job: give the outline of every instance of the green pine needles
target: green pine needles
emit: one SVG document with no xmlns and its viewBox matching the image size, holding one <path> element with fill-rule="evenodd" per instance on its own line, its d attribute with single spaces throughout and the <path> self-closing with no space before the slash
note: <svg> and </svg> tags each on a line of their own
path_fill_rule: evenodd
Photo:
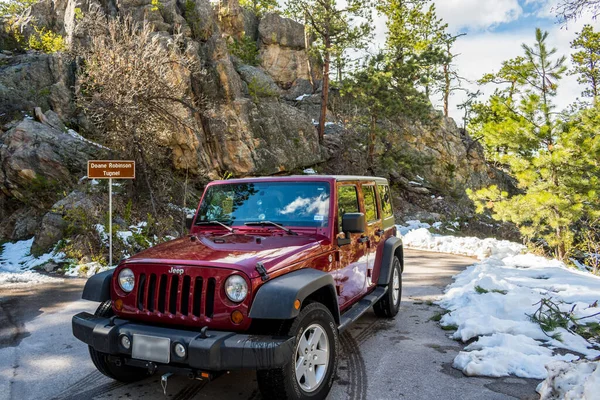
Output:
<svg viewBox="0 0 600 400">
<path fill-rule="evenodd" d="M 600 138 L 597 134 L 600 124 L 600 104 L 596 101 L 570 113 L 557 113 L 555 101 L 558 88 L 567 71 L 565 57 L 557 55 L 547 44 L 548 33 L 537 29 L 533 46 L 523 45 L 523 55 L 505 62 L 497 73 L 485 75 L 479 83 L 500 85 L 488 101 L 474 105 L 475 116 L 469 125 L 473 135 L 481 137 L 488 157 L 500 168 L 509 173 L 517 181 L 518 193 L 511 193 L 492 186 L 475 191 L 467 190 L 467 194 L 475 202 L 478 212 L 489 211 L 495 219 L 514 223 L 529 242 L 539 244 L 558 259 L 566 260 L 576 252 L 577 238 L 582 229 L 589 229 L 590 225 L 581 222 L 600 218 Z M 589 91 L 595 90 L 591 85 Z"/>
</svg>

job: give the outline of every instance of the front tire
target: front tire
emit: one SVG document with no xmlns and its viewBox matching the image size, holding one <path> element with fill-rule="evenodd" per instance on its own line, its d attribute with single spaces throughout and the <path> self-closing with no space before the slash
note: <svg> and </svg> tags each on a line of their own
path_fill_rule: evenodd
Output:
<svg viewBox="0 0 600 400">
<path fill-rule="evenodd" d="M 402 287 L 402 274 L 400 260 L 395 255 L 392 265 L 392 270 L 390 274 L 390 279 L 388 283 L 388 290 L 386 293 L 373 307 L 375 313 L 378 317 L 389 318 L 394 318 L 397 314 L 400 308 Z"/>
<path fill-rule="evenodd" d="M 97 351 L 90 346 L 88 346 L 91 359 L 97 370 L 109 378 L 126 383 L 138 381 L 147 377 L 149 374 L 147 370 L 122 364 L 118 366 L 108 360 L 108 355 Z M 94 315 L 106 318 L 108 318 L 114 315 L 111 305 L 111 301 L 109 300 L 100 304 Z"/>
<path fill-rule="evenodd" d="M 294 351 L 292 360 L 282 368 L 256 371 L 259 388 L 264 399 L 291 400 L 321 400 L 326 398 L 332 387 L 338 360 L 337 355 L 339 344 L 339 339 L 336 323 L 328 308 L 319 303 L 309 303 L 301 312 L 284 334 L 294 337 Z"/>
</svg>

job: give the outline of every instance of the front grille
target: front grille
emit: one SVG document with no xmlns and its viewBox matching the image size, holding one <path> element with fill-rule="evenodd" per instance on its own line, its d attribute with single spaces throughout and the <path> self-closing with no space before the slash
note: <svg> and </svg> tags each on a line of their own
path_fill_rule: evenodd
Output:
<svg viewBox="0 0 600 400">
<path fill-rule="evenodd" d="M 173 275 L 150 273 L 140 273 L 137 280 L 137 291 L 136 306 L 139 311 L 154 314 L 154 313 L 177 315 L 184 317 L 204 317 L 213 318 L 216 283 L 215 277 L 206 278 L 187 275 Z"/>
</svg>

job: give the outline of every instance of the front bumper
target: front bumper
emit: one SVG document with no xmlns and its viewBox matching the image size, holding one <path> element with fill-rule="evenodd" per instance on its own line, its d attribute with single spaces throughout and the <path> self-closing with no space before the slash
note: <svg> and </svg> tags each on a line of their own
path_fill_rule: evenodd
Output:
<svg viewBox="0 0 600 400">
<path fill-rule="evenodd" d="M 221 371 L 241 369 L 268 369 L 282 367 L 292 359 L 293 347 L 293 338 L 261 335 L 250 335 L 219 331 L 207 331 L 204 338 L 200 332 L 194 331 L 161 327 L 136 323 L 113 317 L 112 324 L 109 318 L 98 317 L 83 311 L 72 318 L 72 327 L 74 336 L 99 352 L 119 357 L 131 358 L 131 350 L 126 350 L 120 343 L 119 337 L 124 334 L 132 338 L 134 334 L 139 334 L 172 339 L 171 343 L 178 342 L 184 344 L 187 348 L 187 356 L 180 360 L 171 348 L 171 364 L 178 366 L 210 371 Z"/>
</svg>

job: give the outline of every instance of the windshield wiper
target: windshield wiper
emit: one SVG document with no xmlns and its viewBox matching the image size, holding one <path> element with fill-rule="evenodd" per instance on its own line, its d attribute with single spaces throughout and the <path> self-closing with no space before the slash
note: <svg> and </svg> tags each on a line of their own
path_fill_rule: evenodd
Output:
<svg viewBox="0 0 600 400">
<path fill-rule="evenodd" d="M 271 221 L 258 221 L 254 222 L 247 222 L 244 224 L 248 226 L 253 225 L 261 225 L 259 226 L 271 225 L 283 230 L 287 233 L 291 235 L 298 235 L 298 234 L 290 229 L 278 224 Z"/>
<path fill-rule="evenodd" d="M 196 225 L 219 225 L 223 227 L 228 230 L 228 231 L 233 233 L 234 231 L 235 230 L 231 227 L 221 222 L 214 220 L 210 221 L 206 221 L 196 222 L 195 226 Z"/>
</svg>

